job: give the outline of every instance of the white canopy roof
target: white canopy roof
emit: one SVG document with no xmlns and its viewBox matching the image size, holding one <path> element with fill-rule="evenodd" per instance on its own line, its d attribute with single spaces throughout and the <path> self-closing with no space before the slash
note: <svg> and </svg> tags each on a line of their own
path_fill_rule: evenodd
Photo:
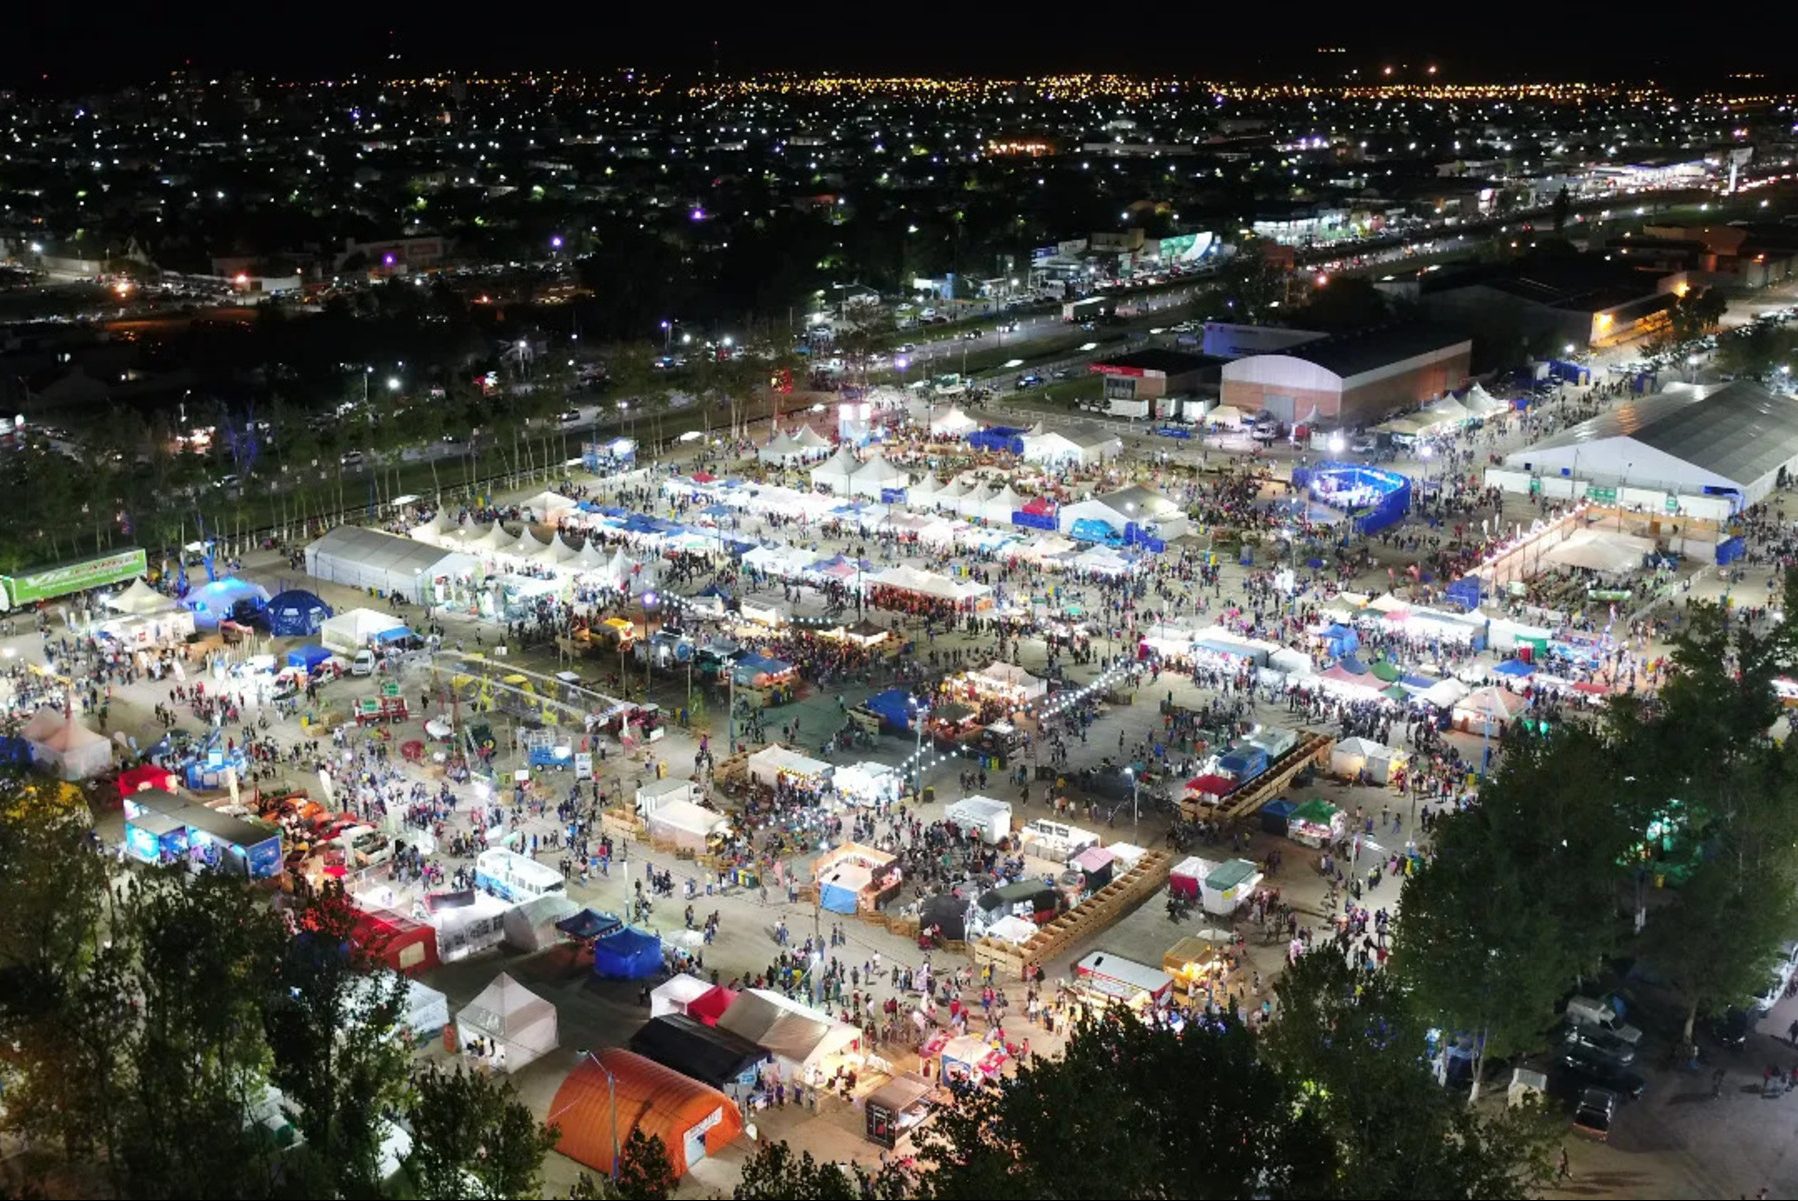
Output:
<svg viewBox="0 0 1798 1201">
<path fill-rule="evenodd" d="M 457 1015 L 458 1033 L 464 1036 L 474 1035 L 492 1038 L 505 1050 L 505 1070 L 514 1071 L 558 1047 L 557 1012 L 553 1005 L 530 991 L 508 974 L 502 973 Z"/>
<path fill-rule="evenodd" d="M 118 612 L 136 615 L 145 615 L 170 611 L 179 607 L 177 602 L 152 588 L 142 577 L 133 580 L 129 587 L 105 601 L 107 607 Z"/>
<path fill-rule="evenodd" d="M 861 466 L 849 449 L 845 446 L 827 460 L 811 469 L 810 477 L 813 483 L 828 486 L 837 491 L 847 492 L 851 481 Z"/>
<path fill-rule="evenodd" d="M 931 433 L 954 435 L 960 435 L 975 429 L 978 423 L 958 407 L 952 407 L 944 412 L 933 417 L 930 422 Z"/>
<path fill-rule="evenodd" d="M 496 519 L 491 528 L 484 536 L 472 543 L 470 549 L 495 552 L 511 550 L 515 542 L 504 528 L 501 522 Z"/>
<path fill-rule="evenodd" d="M 801 425 L 794 431 L 793 438 L 795 444 L 808 450 L 814 450 L 827 449 L 831 444 L 829 440 L 825 438 L 809 425 Z"/>
</svg>

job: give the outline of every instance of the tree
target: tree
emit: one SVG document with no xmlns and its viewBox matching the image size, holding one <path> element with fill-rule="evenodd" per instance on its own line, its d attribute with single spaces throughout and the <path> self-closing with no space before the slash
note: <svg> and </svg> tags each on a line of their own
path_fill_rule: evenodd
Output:
<svg viewBox="0 0 1798 1201">
<path fill-rule="evenodd" d="M 617 1195 L 625 1201 L 666 1201 L 678 1183 L 677 1176 L 662 1139 L 657 1135 L 645 1135 L 640 1128 L 633 1126 L 620 1152 L 615 1185 Z"/>
<path fill-rule="evenodd" d="M 738 1201 L 892 1201 L 922 1195 L 910 1174 L 890 1164 L 872 1175 L 856 1164 L 844 1165 L 814 1160 L 809 1152 L 796 1152 L 784 1142 L 763 1142 L 744 1166 L 741 1178 L 732 1195 Z"/>
<path fill-rule="evenodd" d="M 1549 1178 L 1549 1148 L 1559 1135 L 1543 1114 L 1512 1107 L 1491 1116 L 1461 1104 L 1431 1076 L 1422 1058 L 1427 1032 L 1395 974 L 1356 972 L 1341 955 L 1325 951 L 1304 956 L 1277 983 L 1281 1015 L 1264 1036 L 1263 1058 L 1272 1061 L 1288 1080 L 1299 1081 L 1335 1146 L 1337 1169 L 1327 1195 L 1348 1198 L 1469 1197 L 1525 1197 Z"/>
<path fill-rule="evenodd" d="M 414 1144 L 404 1164 L 419 1197 L 535 1198 L 541 1195 L 542 1163 L 558 1137 L 555 1131 L 541 1125 L 505 1082 L 458 1068 L 452 1071 L 429 1067 L 414 1076 L 415 1099 L 410 1108 Z"/>
<path fill-rule="evenodd" d="M 1325 1131 L 1300 1090 L 1257 1057 L 1254 1038 L 1234 1020 L 1188 1026 L 1183 1035 L 1118 1014 L 1077 1026 L 1063 1058 L 1026 1066 L 1004 1087 L 975 1089 L 919 1135 L 919 1158 L 932 1166 L 919 1191 L 936 1199 L 1165 1197 L 1172 1182 L 1190 1196 L 1318 1195 L 1329 1186 L 1331 1156 Z"/>
<path fill-rule="evenodd" d="M 1565 724 L 1546 737 L 1522 736 L 1514 740 L 1476 807 L 1445 817 L 1435 831 L 1435 855 L 1405 883 L 1392 965 L 1415 995 L 1422 1014 L 1455 1037 L 1472 1037 L 1477 1048 L 1473 1098 L 1477 1099 L 1484 1059 L 1507 1056 L 1537 1045 L 1568 982 L 1593 969 L 1624 937 L 1616 912 L 1620 867 L 1635 836 L 1631 813 L 1617 798 L 1616 782 L 1627 773 L 1622 745 L 1603 731 Z"/>
</svg>

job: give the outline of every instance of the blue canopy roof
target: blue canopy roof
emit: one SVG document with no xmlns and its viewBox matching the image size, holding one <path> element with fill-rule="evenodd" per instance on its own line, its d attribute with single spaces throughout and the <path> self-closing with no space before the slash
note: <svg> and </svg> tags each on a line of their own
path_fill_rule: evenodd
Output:
<svg viewBox="0 0 1798 1201">
<path fill-rule="evenodd" d="M 270 621 L 271 634 L 284 637 L 303 637 L 313 633 L 334 614 L 332 608 L 318 596 L 306 590 L 292 589 L 281 592 L 269 600 L 266 608 Z"/>
<path fill-rule="evenodd" d="M 305 669 L 309 672 L 331 658 L 331 652 L 321 645 L 311 644 L 291 649 L 286 657 L 288 665 Z"/>
<path fill-rule="evenodd" d="M 911 693 L 901 688 L 893 688 L 871 695 L 864 703 L 865 707 L 879 717 L 883 723 L 902 729 L 909 729 L 913 710 Z"/>
<path fill-rule="evenodd" d="M 1520 678 L 1533 674 L 1535 668 L 1530 664 L 1518 659 L 1513 659 L 1502 662 L 1493 669 L 1495 674 L 1516 678 Z"/>
<path fill-rule="evenodd" d="M 401 626 L 382 631 L 374 636 L 374 641 L 383 642 L 391 642 L 400 641 L 413 636 L 413 632 L 409 628 Z"/>
<path fill-rule="evenodd" d="M 574 938 L 587 939 L 604 937 L 623 928 L 623 922 L 616 915 L 595 911 L 589 908 L 555 922 L 557 929 Z"/>
<path fill-rule="evenodd" d="M 1352 654 L 1342 656 L 1339 665 L 1347 672 L 1358 675 L 1367 673 L 1369 669 L 1367 664 Z"/>
<path fill-rule="evenodd" d="M 660 936 L 631 927 L 624 927 L 596 942 L 594 948 L 594 974 L 606 978 L 635 980 L 650 978 L 660 973 L 662 966 L 661 941 Z"/>
</svg>

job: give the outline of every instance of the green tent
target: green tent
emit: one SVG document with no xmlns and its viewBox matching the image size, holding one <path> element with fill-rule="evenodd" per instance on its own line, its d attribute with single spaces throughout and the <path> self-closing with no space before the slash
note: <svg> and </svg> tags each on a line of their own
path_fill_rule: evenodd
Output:
<svg viewBox="0 0 1798 1201">
<path fill-rule="evenodd" d="M 1392 683 L 1400 679 L 1401 673 L 1397 667 L 1388 660 L 1382 659 L 1371 664 L 1371 672 L 1378 679 L 1386 683 Z"/>
<path fill-rule="evenodd" d="M 1395 702 L 1404 703 L 1410 698 L 1410 694 L 1401 686 L 1394 685 L 1383 690 L 1381 695 Z"/>
<path fill-rule="evenodd" d="M 1337 807 L 1319 798 L 1314 798 L 1298 806 L 1288 817 L 1289 822 L 1302 822 L 1319 826 L 1329 826 L 1333 818 L 1339 811 Z"/>
</svg>

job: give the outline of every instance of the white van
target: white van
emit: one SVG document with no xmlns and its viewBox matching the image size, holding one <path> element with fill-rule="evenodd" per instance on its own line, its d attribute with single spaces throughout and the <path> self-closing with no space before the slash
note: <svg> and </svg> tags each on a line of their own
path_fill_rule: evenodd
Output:
<svg viewBox="0 0 1798 1201">
<path fill-rule="evenodd" d="M 343 850 L 346 867 L 363 868 L 378 866 L 388 861 L 392 855 L 392 840 L 374 827 L 362 825 L 347 828 L 340 833 L 336 840 Z"/>
<path fill-rule="evenodd" d="M 353 677 L 366 677 L 374 674 L 379 663 L 373 649 L 365 648 L 357 652 L 352 661 L 350 671 Z"/>
<path fill-rule="evenodd" d="M 1589 997 L 1575 996 L 1568 1003 L 1566 1014 L 1567 1020 L 1574 1024 L 1601 1029 L 1633 1047 L 1641 1040 L 1641 1031 L 1623 1020 L 1608 1003 Z"/>
</svg>

